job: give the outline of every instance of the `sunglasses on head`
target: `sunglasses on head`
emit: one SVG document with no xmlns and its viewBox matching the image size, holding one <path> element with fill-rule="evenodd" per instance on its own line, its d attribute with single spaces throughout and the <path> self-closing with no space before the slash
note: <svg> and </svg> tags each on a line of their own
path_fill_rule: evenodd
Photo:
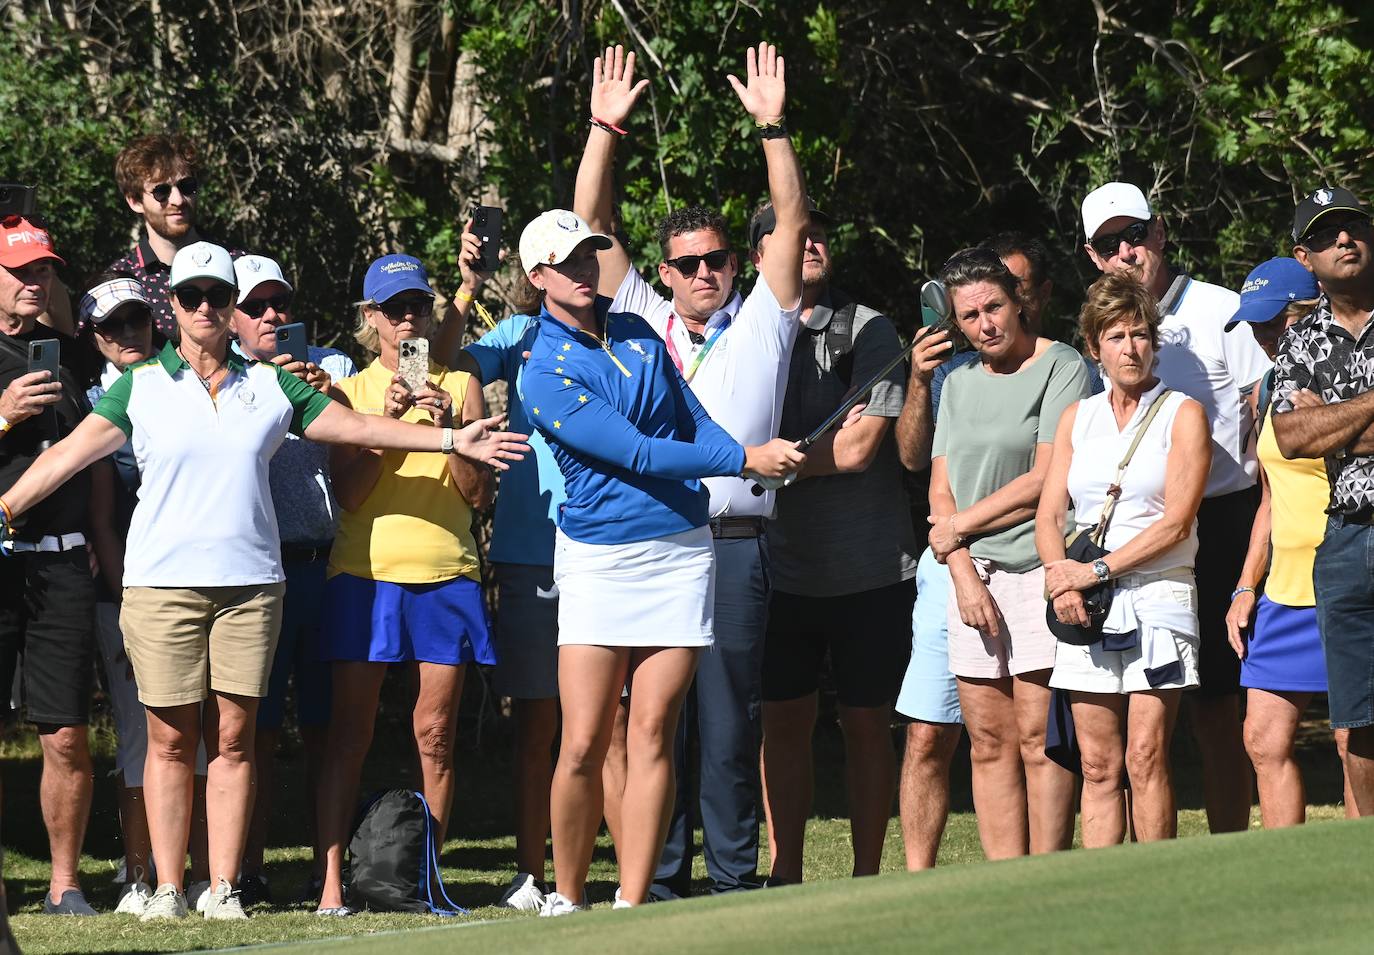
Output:
<svg viewBox="0 0 1374 955">
<path fill-rule="evenodd" d="M 409 315 L 419 318 L 429 317 L 433 308 L 433 298 L 419 296 L 417 297 L 394 298 L 382 303 L 374 303 L 374 307 L 380 309 L 390 321 L 399 322 Z"/>
<path fill-rule="evenodd" d="M 1366 236 L 1370 233 L 1372 224 L 1369 217 L 1359 216 L 1336 223 L 1305 235 L 1300 241 L 1301 246 L 1311 252 L 1323 252 L 1337 243 L 1342 232 L 1348 233 L 1352 236 Z"/>
<path fill-rule="evenodd" d="M 188 311 L 194 311 L 206 300 L 213 309 L 220 309 L 229 305 L 233 299 L 235 291 L 234 287 L 221 283 L 217 283 L 208 290 L 203 290 L 198 287 L 190 285 L 179 286 L 173 290 L 173 294 L 181 306 Z"/>
<path fill-rule="evenodd" d="M 690 278 L 698 272 L 700 264 L 703 260 L 711 271 L 718 271 L 725 267 L 731 253 L 729 249 L 717 249 L 701 255 L 685 255 L 665 260 L 666 264 L 677 270 L 682 276 Z"/>
<path fill-rule="evenodd" d="M 1106 258 L 1112 257 L 1118 253 L 1122 242 L 1135 246 L 1143 245 L 1148 236 L 1151 223 L 1147 221 L 1137 221 L 1116 233 L 1100 235 L 1090 240 L 1090 245 L 1099 256 Z"/>
<path fill-rule="evenodd" d="M 273 309 L 280 314 L 284 314 L 290 310 L 293 297 L 291 293 L 282 293 L 266 298 L 250 299 L 238 304 L 237 308 L 245 314 L 252 318 L 257 319 L 261 318 L 269 307 Z"/>
<path fill-rule="evenodd" d="M 120 338 L 130 331 L 140 332 L 148 327 L 150 320 L 150 314 L 145 310 L 139 309 L 124 317 L 110 318 L 94 325 L 95 330 L 104 337 L 108 339 Z"/>
<path fill-rule="evenodd" d="M 174 183 L 161 183 L 148 190 L 149 194 L 160 204 L 165 204 L 169 199 L 174 186 L 183 196 L 190 197 L 195 195 L 198 189 L 198 180 L 194 177 L 188 176 L 180 179 Z"/>
</svg>

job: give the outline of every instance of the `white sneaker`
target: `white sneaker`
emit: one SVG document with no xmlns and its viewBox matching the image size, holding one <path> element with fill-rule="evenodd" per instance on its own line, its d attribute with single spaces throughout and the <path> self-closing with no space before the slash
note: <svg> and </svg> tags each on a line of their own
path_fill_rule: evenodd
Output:
<svg viewBox="0 0 1374 955">
<path fill-rule="evenodd" d="M 248 918 L 242 907 L 239 890 L 230 885 L 222 876 L 213 890 L 203 895 L 208 899 L 202 912 L 206 920 L 244 920 Z"/>
<path fill-rule="evenodd" d="M 579 906 L 557 892 L 553 891 L 545 894 L 543 904 L 539 911 L 539 917 L 559 917 L 573 914 L 582 910 L 585 906 Z"/>
<path fill-rule="evenodd" d="M 497 906 L 522 911 L 539 911 L 543 906 L 546 896 L 530 873 L 521 873 L 516 874 L 498 902 Z"/>
<path fill-rule="evenodd" d="M 125 883 L 115 910 L 115 914 L 125 914 L 141 916 L 144 912 L 152 896 L 152 889 L 145 883 L 141 881 Z"/>
<path fill-rule="evenodd" d="M 191 883 L 186 892 L 186 900 L 188 905 L 203 915 L 209 900 L 210 881 L 206 880 Z"/>
<path fill-rule="evenodd" d="M 171 884 L 167 883 L 159 886 L 156 892 L 148 899 L 140 916 L 140 920 L 144 922 L 167 919 L 178 919 L 187 917 L 188 909 L 185 896 Z"/>
</svg>

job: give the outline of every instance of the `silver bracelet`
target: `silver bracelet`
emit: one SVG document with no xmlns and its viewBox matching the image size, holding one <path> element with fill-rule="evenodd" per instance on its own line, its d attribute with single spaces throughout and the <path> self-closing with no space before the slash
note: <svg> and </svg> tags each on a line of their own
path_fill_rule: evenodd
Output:
<svg viewBox="0 0 1374 955">
<path fill-rule="evenodd" d="M 450 454 L 454 452 L 454 445 L 453 428 L 447 427 L 442 430 L 441 452 L 445 454 Z"/>
</svg>

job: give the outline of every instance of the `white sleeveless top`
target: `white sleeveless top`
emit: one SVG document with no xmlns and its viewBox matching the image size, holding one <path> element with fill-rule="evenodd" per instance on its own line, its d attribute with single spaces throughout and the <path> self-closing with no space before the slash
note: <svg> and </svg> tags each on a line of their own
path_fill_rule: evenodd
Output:
<svg viewBox="0 0 1374 955">
<path fill-rule="evenodd" d="M 1068 476 L 1068 492 L 1073 502 L 1076 526 L 1086 530 L 1096 526 L 1107 498 L 1107 491 L 1148 410 L 1166 386 L 1161 382 L 1144 395 L 1127 427 L 1119 431 L 1110 402 L 1111 390 L 1080 400 L 1072 432 L 1073 455 Z M 1166 402 L 1152 422 L 1126 470 L 1122 484 L 1122 493 L 1111 520 L 1104 545 L 1110 552 L 1120 548 L 1163 516 L 1168 453 L 1170 449 L 1173 423 L 1186 395 L 1176 391 L 1162 399 Z M 1187 539 L 1148 563 L 1132 569 L 1131 573 L 1153 573 L 1180 567 L 1193 568 L 1197 547 L 1196 519 Z"/>
</svg>

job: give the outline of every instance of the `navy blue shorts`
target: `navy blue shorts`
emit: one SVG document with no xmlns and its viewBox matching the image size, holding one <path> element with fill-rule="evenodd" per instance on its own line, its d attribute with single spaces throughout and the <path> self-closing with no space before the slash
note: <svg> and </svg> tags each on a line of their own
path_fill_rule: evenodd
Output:
<svg viewBox="0 0 1374 955">
<path fill-rule="evenodd" d="M 326 594 L 327 599 L 318 660 L 394 663 L 415 661 L 451 665 L 471 663 L 496 664 L 497 657 L 491 638 L 481 585 L 467 576 L 426 584 L 401 584 L 367 579 L 341 573 L 329 579 Z"/>
<path fill-rule="evenodd" d="M 1327 672 L 1329 712 L 1331 727 L 1355 729 L 1374 725 L 1374 527 L 1345 521 L 1339 514 L 1328 517 L 1325 535 L 1315 552 L 1314 577 L 1318 628 L 1323 646 Z"/>
</svg>

